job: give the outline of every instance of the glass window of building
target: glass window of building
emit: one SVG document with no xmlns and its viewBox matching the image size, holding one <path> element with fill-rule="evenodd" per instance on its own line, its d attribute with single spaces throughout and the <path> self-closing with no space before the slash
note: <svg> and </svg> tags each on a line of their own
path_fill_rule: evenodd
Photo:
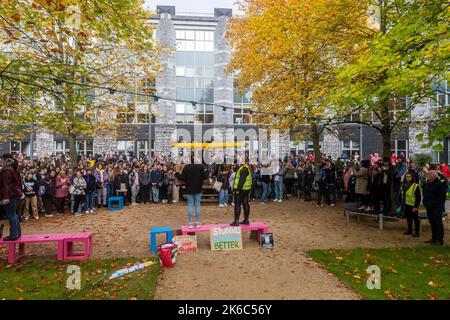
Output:
<svg viewBox="0 0 450 320">
<path fill-rule="evenodd" d="M 214 50 L 214 31 L 194 30 L 176 30 L 176 41 L 177 51 L 200 51 L 213 52 Z"/>
<path fill-rule="evenodd" d="M 214 78 L 215 74 L 214 69 L 214 53 L 203 50 L 203 52 L 196 51 L 192 52 L 178 50 L 176 53 L 176 99 L 196 102 L 195 109 L 191 103 L 176 103 L 176 123 L 213 123 L 213 113 L 214 109 L 212 105 L 214 102 Z M 208 41 L 214 38 L 203 31 L 191 31 L 194 33 L 184 30 L 179 30 L 176 37 L 183 37 L 191 41 L 193 36 L 197 41 Z"/>
<path fill-rule="evenodd" d="M 395 155 L 399 156 L 403 155 L 404 157 L 408 157 L 408 151 L 407 144 L 407 140 L 403 139 L 396 139 L 391 141 L 391 152 L 397 154 Z"/>
<path fill-rule="evenodd" d="M 341 152 L 347 155 L 348 159 L 349 158 L 357 153 L 360 154 L 360 145 L 359 141 L 349 140 L 341 140 Z"/>
<path fill-rule="evenodd" d="M 29 154 L 30 152 L 30 147 L 29 149 L 30 144 L 29 141 L 25 141 L 23 140 L 21 141 L 10 141 L 10 153 L 22 153 Z"/>
<path fill-rule="evenodd" d="M 70 152 L 69 140 L 55 140 L 55 152 L 60 153 L 66 153 Z"/>
<path fill-rule="evenodd" d="M 93 155 L 93 140 L 77 140 L 76 144 L 77 154 L 80 155 L 84 155 L 86 156 Z"/>
<path fill-rule="evenodd" d="M 234 79 L 233 88 L 234 111 L 233 120 L 234 124 L 249 124 L 253 123 L 253 118 L 250 114 L 251 93 L 249 89 L 243 96 L 240 95 L 237 86 L 236 79 Z"/>
<path fill-rule="evenodd" d="M 125 153 L 128 155 L 134 155 L 135 147 L 135 141 L 124 140 L 121 140 L 117 141 L 117 149 L 119 153 Z M 139 148 L 139 143 L 138 146 Z"/>
</svg>

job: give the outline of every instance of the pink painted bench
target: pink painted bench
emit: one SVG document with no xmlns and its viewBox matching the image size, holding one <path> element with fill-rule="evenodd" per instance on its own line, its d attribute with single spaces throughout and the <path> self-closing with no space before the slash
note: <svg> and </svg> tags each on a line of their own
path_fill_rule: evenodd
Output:
<svg viewBox="0 0 450 320">
<path fill-rule="evenodd" d="M 6 241 L 0 240 L 0 246 L 5 244 L 8 248 L 8 263 L 12 264 L 13 263 L 25 255 L 25 244 L 40 243 L 53 242 L 57 242 L 57 260 L 87 260 L 92 254 L 92 233 L 64 233 L 60 234 L 53 234 L 31 235 L 24 235 L 15 241 Z M 82 252 L 75 252 L 73 246 L 77 242 L 81 242 L 84 244 L 84 248 Z"/>
<path fill-rule="evenodd" d="M 198 227 L 200 228 L 195 228 L 189 229 L 189 226 L 181 226 L 181 231 L 182 235 L 186 235 L 189 233 L 205 232 L 209 232 L 213 228 L 217 228 L 230 227 L 230 225 L 228 224 L 205 224 Z M 261 222 L 253 222 L 255 223 L 251 223 L 248 225 L 240 225 L 241 230 L 254 230 L 259 231 L 257 239 L 259 240 L 259 234 L 262 233 L 268 233 L 269 230 L 267 225 Z"/>
</svg>

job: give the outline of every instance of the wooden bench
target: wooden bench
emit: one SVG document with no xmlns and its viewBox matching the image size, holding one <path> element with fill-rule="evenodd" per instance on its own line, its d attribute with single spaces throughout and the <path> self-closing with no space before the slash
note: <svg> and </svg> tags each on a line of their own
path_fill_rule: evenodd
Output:
<svg viewBox="0 0 450 320">
<path fill-rule="evenodd" d="M 92 233 L 63 233 L 61 234 L 52 234 L 30 235 L 24 235 L 14 241 L 6 241 L 0 240 L 0 245 L 6 245 L 8 248 L 8 263 L 12 264 L 13 263 L 25 255 L 25 245 L 28 244 L 38 243 L 57 242 L 57 260 L 87 260 L 92 254 Z M 79 252 L 74 252 L 74 243 L 81 242 L 85 245 L 83 251 Z"/>
<path fill-rule="evenodd" d="M 344 214 L 346 218 L 346 222 L 348 225 L 350 217 L 351 216 L 356 216 L 356 219 L 358 223 L 360 219 L 360 216 L 365 216 L 375 218 L 377 218 L 379 225 L 379 229 L 382 230 L 386 221 L 399 221 L 398 217 L 383 215 L 383 213 L 382 212 L 378 212 L 359 210 L 360 203 L 355 202 L 351 202 L 349 203 L 345 203 L 343 207 L 344 211 Z"/>
<path fill-rule="evenodd" d="M 190 229 L 189 226 L 181 226 L 181 234 L 184 235 L 188 235 L 189 233 L 194 234 L 200 232 L 209 232 L 213 228 L 219 228 L 230 227 L 230 225 L 228 224 L 205 224 L 203 225 L 202 225 L 198 228 L 193 227 L 195 228 Z M 262 233 L 268 233 L 269 230 L 267 225 L 261 222 L 254 222 L 247 225 L 240 225 L 241 230 L 256 230 L 258 233 L 257 239 L 259 242 L 259 234 Z"/>
</svg>

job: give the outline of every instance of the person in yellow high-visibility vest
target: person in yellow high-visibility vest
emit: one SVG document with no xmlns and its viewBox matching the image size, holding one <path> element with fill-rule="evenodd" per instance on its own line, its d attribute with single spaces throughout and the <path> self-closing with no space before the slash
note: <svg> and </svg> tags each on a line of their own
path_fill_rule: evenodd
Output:
<svg viewBox="0 0 450 320">
<path fill-rule="evenodd" d="M 250 166 L 248 163 L 248 157 L 245 157 L 245 162 L 238 170 L 235 178 L 233 187 L 235 204 L 234 209 L 234 222 L 229 225 L 234 226 L 238 226 L 241 224 L 249 225 L 249 222 L 250 207 L 249 202 L 249 196 L 252 186 L 252 171 Z M 244 220 L 241 222 L 239 222 L 241 210 L 241 205 L 243 206 L 244 214 Z"/>
<path fill-rule="evenodd" d="M 414 237 L 419 237 L 420 229 L 420 220 L 418 216 L 418 208 L 421 202 L 421 193 L 420 186 L 416 183 L 415 183 L 413 174 L 410 172 L 406 172 L 404 182 L 402 186 L 402 204 L 403 212 L 407 220 L 408 230 L 403 234 L 407 235 L 411 235 Z M 412 229 L 413 221 L 415 226 L 415 230 L 414 235 Z"/>
</svg>

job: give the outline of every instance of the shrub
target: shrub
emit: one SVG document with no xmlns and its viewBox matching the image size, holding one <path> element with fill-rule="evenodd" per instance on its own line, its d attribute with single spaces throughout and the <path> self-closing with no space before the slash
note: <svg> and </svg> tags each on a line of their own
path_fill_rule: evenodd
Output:
<svg viewBox="0 0 450 320">
<path fill-rule="evenodd" d="M 414 158 L 414 162 L 419 166 L 423 166 L 426 162 L 431 163 L 433 160 L 431 156 L 432 155 L 426 154 L 416 154 Z"/>
</svg>

